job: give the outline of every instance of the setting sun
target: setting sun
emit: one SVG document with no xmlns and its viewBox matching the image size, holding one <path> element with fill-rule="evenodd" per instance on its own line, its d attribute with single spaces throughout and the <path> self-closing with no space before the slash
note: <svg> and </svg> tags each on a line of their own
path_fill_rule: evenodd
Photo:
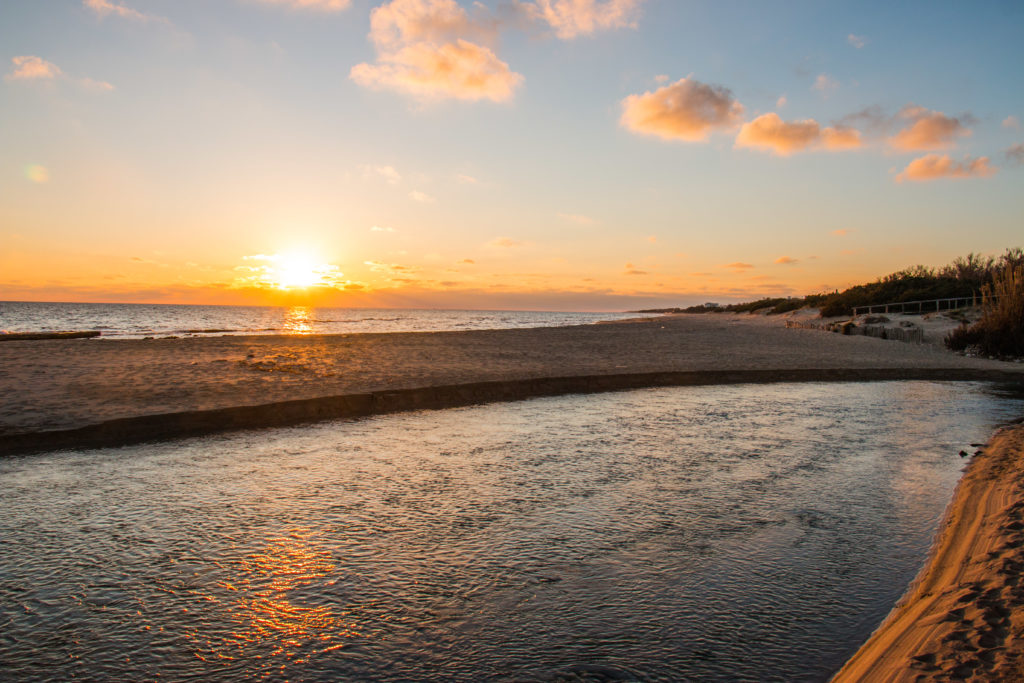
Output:
<svg viewBox="0 0 1024 683">
<path fill-rule="evenodd" d="M 313 260 L 303 253 L 292 253 L 280 256 L 272 276 L 275 282 L 275 286 L 281 289 L 295 289 L 300 288 L 304 289 L 318 284 L 321 278 L 321 273 L 326 266 L 315 264 Z"/>
</svg>

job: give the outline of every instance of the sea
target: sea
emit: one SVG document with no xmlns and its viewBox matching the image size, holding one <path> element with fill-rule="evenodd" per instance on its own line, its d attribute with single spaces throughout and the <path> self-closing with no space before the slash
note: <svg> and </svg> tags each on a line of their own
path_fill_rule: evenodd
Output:
<svg viewBox="0 0 1024 683">
<path fill-rule="evenodd" d="M 983 443 L 997 425 L 1024 412 L 1023 398 L 990 384 L 907 381 L 659 388 L 377 416 L 99 450 L 67 451 L 0 459 L 0 679 L 15 681 L 798 681 L 826 681 L 881 622 L 922 565 L 974 442 Z"/>
<path fill-rule="evenodd" d="M 576 312 L 339 308 L 295 306 L 286 307 L 152 304 L 114 304 L 38 302 L 0 302 L 0 332 L 43 332 L 98 331 L 102 338 L 123 339 L 154 337 L 194 337 L 228 335 L 379 333 L 450 331 L 580 325 L 648 316 L 652 314 L 614 312 L 610 313 Z"/>
</svg>

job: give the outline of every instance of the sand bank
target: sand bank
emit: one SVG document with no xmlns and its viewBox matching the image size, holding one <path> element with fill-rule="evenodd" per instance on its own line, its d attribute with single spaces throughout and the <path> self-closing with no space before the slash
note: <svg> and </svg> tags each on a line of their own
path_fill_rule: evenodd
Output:
<svg viewBox="0 0 1024 683">
<path fill-rule="evenodd" d="M 1024 424 L 1001 430 L 971 462 L 956 491 L 928 563 L 883 624 L 835 676 L 834 682 L 939 680 L 1024 681 L 1024 483 Z"/>
<path fill-rule="evenodd" d="M 680 384 L 770 381 L 913 379 L 1024 379 L 1023 365 L 960 357 L 934 347 L 830 334 L 815 330 L 786 329 L 783 318 L 740 315 L 678 315 L 632 322 L 555 328 L 426 333 L 191 338 L 187 339 L 10 341 L 0 345 L 0 454 L 57 447 L 108 445 L 236 428 L 288 424 L 316 419 L 565 393 Z"/>
</svg>

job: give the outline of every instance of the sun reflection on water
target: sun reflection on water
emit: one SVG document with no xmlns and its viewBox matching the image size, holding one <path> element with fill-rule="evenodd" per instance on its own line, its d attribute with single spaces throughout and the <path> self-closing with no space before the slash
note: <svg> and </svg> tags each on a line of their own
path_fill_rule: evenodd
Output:
<svg viewBox="0 0 1024 683">
<path fill-rule="evenodd" d="M 311 334 L 313 331 L 312 322 L 313 308 L 304 306 L 294 306 L 285 311 L 284 330 L 289 334 Z"/>
<path fill-rule="evenodd" d="M 222 581 L 217 584 L 220 589 L 237 594 L 237 599 L 230 606 L 232 620 L 236 624 L 220 646 L 212 642 L 207 644 L 209 651 L 195 653 L 198 658 L 208 661 L 212 658 L 227 660 L 257 656 L 280 657 L 294 661 L 304 661 L 311 654 L 336 650 L 344 646 L 346 640 L 360 635 L 351 619 L 350 611 L 335 606 L 302 604 L 302 597 L 295 593 L 305 587 L 331 585 L 330 579 L 325 580 L 336 568 L 327 551 L 317 547 L 309 530 L 297 529 L 283 537 L 270 539 L 264 548 L 241 559 L 237 565 L 237 577 L 232 581 Z"/>
</svg>

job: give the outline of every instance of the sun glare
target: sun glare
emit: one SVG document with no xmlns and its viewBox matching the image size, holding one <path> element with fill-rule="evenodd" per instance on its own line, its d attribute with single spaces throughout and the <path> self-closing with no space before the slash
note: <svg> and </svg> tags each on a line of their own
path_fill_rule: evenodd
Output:
<svg viewBox="0 0 1024 683">
<path fill-rule="evenodd" d="M 308 288 L 319 283 L 322 266 L 318 266 L 315 262 L 306 255 L 293 253 L 281 256 L 274 270 L 273 276 L 277 287 L 281 289 L 287 289 Z"/>
</svg>

